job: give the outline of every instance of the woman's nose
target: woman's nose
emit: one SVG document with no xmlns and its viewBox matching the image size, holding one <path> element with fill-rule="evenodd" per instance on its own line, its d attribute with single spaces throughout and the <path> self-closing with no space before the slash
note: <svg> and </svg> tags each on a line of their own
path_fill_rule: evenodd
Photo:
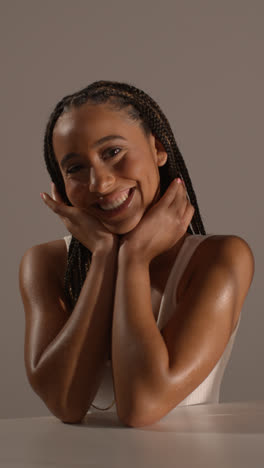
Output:
<svg viewBox="0 0 264 468">
<path fill-rule="evenodd" d="M 104 193 L 109 191 L 110 187 L 111 188 L 115 181 L 115 177 L 111 170 L 102 166 L 100 167 L 96 167 L 98 168 L 91 167 L 90 172 L 90 177 L 89 190 L 92 192 Z"/>
</svg>

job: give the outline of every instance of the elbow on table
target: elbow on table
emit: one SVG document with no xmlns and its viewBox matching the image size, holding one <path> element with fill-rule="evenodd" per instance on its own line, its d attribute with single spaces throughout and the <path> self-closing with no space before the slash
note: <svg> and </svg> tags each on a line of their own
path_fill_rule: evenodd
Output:
<svg viewBox="0 0 264 468">
<path fill-rule="evenodd" d="M 159 421 L 164 415 L 162 414 L 156 414 L 155 411 L 148 413 L 145 408 L 143 411 L 131 413 L 127 416 L 121 415 L 117 412 L 118 417 L 122 424 L 127 427 L 134 428 L 138 428 L 142 427 L 149 426 Z"/>
<path fill-rule="evenodd" d="M 53 410 L 55 409 L 49 407 L 49 408 L 53 415 L 63 423 L 68 424 L 81 424 L 83 421 L 86 415 L 88 410 L 84 412 L 80 413 L 79 411 L 71 411 L 73 412 L 67 411 L 63 411 L 60 407 L 60 409 Z"/>
<path fill-rule="evenodd" d="M 127 427 L 133 428 L 137 428 L 150 426 L 155 423 L 159 421 L 161 418 L 162 417 L 158 418 L 147 418 L 143 416 L 141 417 L 135 418 L 129 417 L 131 418 L 119 418 L 122 424 Z"/>
<path fill-rule="evenodd" d="M 81 417 L 59 417 L 60 421 L 65 424 L 80 424 L 82 423 L 85 416 L 85 415 Z"/>
<path fill-rule="evenodd" d="M 43 386 L 38 386 L 36 380 L 31 378 L 29 381 L 33 390 L 40 398 L 52 414 L 54 416 L 62 422 L 70 424 L 80 424 L 83 420 L 89 408 L 80 410 L 80 408 L 69 408 L 62 404 L 62 394 L 57 394 L 56 398 L 54 389 L 48 388 L 43 389 Z M 49 396 L 52 395 L 52 398 Z"/>
<path fill-rule="evenodd" d="M 62 423 L 69 424 L 81 424 L 86 415 L 89 408 L 85 409 L 65 407 L 59 402 L 56 404 L 53 403 L 52 405 L 47 404 L 47 406 L 54 416 L 59 419 Z"/>
</svg>

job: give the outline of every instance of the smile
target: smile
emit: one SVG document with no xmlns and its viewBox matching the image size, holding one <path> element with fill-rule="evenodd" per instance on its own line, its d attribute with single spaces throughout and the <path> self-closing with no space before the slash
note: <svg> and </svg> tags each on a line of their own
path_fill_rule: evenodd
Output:
<svg viewBox="0 0 264 468">
<path fill-rule="evenodd" d="M 109 203 L 97 203 L 97 206 L 104 217 L 113 217 L 124 212 L 130 205 L 132 201 L 135 190 L 135 186 L 133 188 L 126 190 L 124 194 L 113 202 Z"/>
<path fill-rule="evenodd" d="M 118 207 L 128 198 L 130 189 L 126 189 L 128 190 L 124 191 L 123 195 L 112 202 L 103 202 L 99 203 L 100 207 L 104 210 L 108 210 L 113 209 Z"/>
</svg>

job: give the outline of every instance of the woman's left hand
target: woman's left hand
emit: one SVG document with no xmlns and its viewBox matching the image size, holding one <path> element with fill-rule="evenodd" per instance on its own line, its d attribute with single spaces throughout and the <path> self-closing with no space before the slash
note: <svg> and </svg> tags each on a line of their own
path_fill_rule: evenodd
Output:
<svg viewBox="0 0 264 468">
<path fill-rule="evenodd" d="M 187 194 L 183 181 L 177 182 L 177 179 L 174 179 L 164 194 L 156 204 L 150 208 L 142 218 L 138 224 L 133 230 L 121 237 L 119 246 L 121 251 L 125 251 L 134 256 L 135 255 L 143 261 L 150 263 L 151 260 L 163 252 L 173 247 L 181 237 L 185 234 L 193 216 L 195 210 L 193 206 L 187 198 Z"/>
</svg>

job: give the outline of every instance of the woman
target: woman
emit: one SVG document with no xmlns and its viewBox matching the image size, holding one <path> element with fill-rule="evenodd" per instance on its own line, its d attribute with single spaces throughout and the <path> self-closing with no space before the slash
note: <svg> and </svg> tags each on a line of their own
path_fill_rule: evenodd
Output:
<svg viewBox="0 0 264 468">
<path fill-rule="evenodd" d="M 30 384 L 53 414 L 64 422 L 79 423 L 92 408 L 110 410 L 115 403 L 118 416 L 124 424 L 134 427 L 149 425 L 159 420 L 179 404 L 193 404 L 219 401 L 220 385 L 237 330 L 241 309 L 253 278 L 254 260 L 252 252 L 246 241 L 237 236 L 206 234 L 188 172 L 168 122 L 160 108 L 146 93 L 128 84 L 108 81 L 97 81 L 84 89 L 61 100 L 52 113 L 46 128 L 44 148 L 46 165 L 52 180 L 52 198 L 46 193 L 41 194 L 46 205 L 61 218 L 70 234 L 63 239 L 34 246 L 26 251 L 20 264 L 20 288 L 26 315 L 25 348 L 25 365 Z M 101 399 L 108 402 L 108 407 L 92 405 L 102 389 L 105 393 Z M 112 402 L 110 385 L 115 396 Z"/>
</svg>

